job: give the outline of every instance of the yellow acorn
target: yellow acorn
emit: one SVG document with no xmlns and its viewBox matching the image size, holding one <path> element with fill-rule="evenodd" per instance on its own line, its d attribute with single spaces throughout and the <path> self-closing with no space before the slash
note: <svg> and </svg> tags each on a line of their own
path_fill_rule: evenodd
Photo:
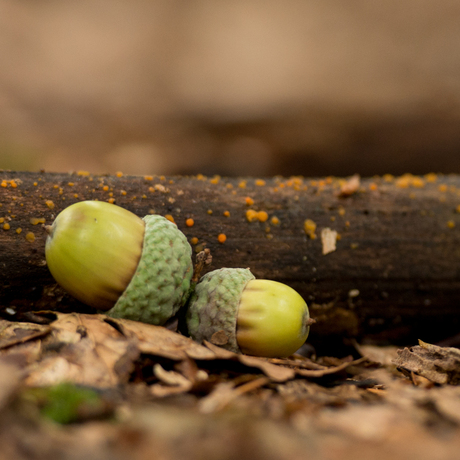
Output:
<svg viewBox="0 0 460 460">
<path fill-rule="evenodd" d="M 184 234 L 171 222 L 159 215 L 148 215 L 142 219 L 124 208 L 106 202 L 92 201 L 82 201 L 65 208 L 47 229 L 48 233 L 45 250 L 47 265 L 55 280 L 67 291 L 77 299 L 110 315 L 155 324 L 163 324 L 178 311 L 187 299 L 193 270 L 190 247 Z"/>
<path fill-rule="evenodd" d="M 307 304 L 295 290 L 284 284 L 275 281 L 255 279 L 249 269 L 224 268 L 207 273 L 201 278 L 190 298 L 186 315 L 187 328 L 191 337 L 200 342 L 206 340 L 219 345 L 231 351 L 266 357 L 283 357 L 291 355 L 303 345 L 308 336 L 311 321 Z"/>
</svg>

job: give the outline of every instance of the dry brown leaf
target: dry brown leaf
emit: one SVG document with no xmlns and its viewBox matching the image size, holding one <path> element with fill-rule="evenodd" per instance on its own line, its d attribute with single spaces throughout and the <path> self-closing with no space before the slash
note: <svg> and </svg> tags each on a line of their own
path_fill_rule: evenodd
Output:
<svg viewBox="0 0 460 460">
<path fill-rule="evenodd" d="M 296 372 L 292 369 L 270 363 L 267 359 L 235 353 L 216 346 L 210 343 L 205 341 L 205 345 L 214 352 L 216 358 L 221 359 L 238 361 L 246 366 L 259 369 L 273 381 L 276 382 L 282 382 L 294 378 Z"/>
<path fill-rule="evenodd" d="M 187 358 L 200 359 L 206 360 L 215 358 L 214 353 L 205 347 L 190 339 L 167 329 L 166 328 L 128 320 L 110 319 L 108 322 L 117 324 L 121 332 L 127 337 L 133 337 L 137 338 L 139 350 L 143 353 L 175 360 L 183 360 Z"/>
<path fill-rule="evenodd" d="M 16 391 L 23 375 L 19 368 L 11 364 L 7 363 L 0 362 L 0 411 L 10 399 L 10 398 Z"/>
<path fill-rule="evenodd" d="M 45 336 L 52 330 L 48 325 L 40 325 L 32 323 L 23 323 L 11 322 L 4 320 L 0 320 L 0 349 L 2 349 L 10 347 Z"/>
<path fill-rule="evenodd" d="M 456 348 L 444 347 L 428 344 L 419 340 L 420 345 L 409 348 L 398 350 L 398 357 L 393 361 L 399 370 L 407 375 L 412 372 L 428 379 L 433 382 L 440 384 L 449 384 L 456 385 L 460 384 L 460 350 Z"/>
<path fill-rule="evenodd" d="M 52 331 L 42 342 L 42 354 L 41 359 L 29 367 L 29 374 L 26 380 L 27 384 L 33 386 L 51 385 L 66 381 L 97 387 L 107 387 L 116 385 L 127 380 L 132 369 L 134 360 L 139 356 L 135 341 L 129 340 L 118 331 L 104 321 L 105 315 L 89 315 L 73 313 L 69 314 L 56 313 L 57 320 L 50 324 Z M 124 364 L 128 360 L 128 367 Z M 59 350 L 58 355 L 54 350 Z"/>
</svg>

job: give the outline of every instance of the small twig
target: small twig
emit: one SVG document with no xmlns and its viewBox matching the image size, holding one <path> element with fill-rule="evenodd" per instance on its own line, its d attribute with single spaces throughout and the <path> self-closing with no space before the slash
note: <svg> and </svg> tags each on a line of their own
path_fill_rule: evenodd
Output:
<svg viewBox="0 0 460 460">
<path fill-rule="evenodd" d="M 211 252 L 209 248 L 205 248 L 205 249 L 197 254 L 196 259 L 196 263 L 195 263 L 193 276 L 191 281 L 194 283 L 198 282 L 201 276 L 201 274 L 204 268 L 212 263 L 212 257 Z"/>
</svg>

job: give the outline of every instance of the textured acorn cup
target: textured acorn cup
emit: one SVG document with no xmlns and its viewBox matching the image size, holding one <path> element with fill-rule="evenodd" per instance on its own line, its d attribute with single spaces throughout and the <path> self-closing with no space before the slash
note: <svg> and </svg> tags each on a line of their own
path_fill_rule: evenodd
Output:
<svg viewBox="0 0 460 460">
<path fill-rule="evenodd" d="M 307 305 L 301 296 L 293 289 L 281 283 L 268 280 L 257 280 L 248 269 L 223 268 L 208 273 L 201 278 L 189 300 L 186 321 L 188 331 L 191 337 L 200 342 L 206 340 L 232 351 L 258 356 L 271 357 L 282 357 L 291 355 L 303 345 L 309 333 L 310 318 Z"/>
<path fill-rule="evenodd" d="M 190 246 L 184 234 L 172 223 L 159 215 L 149 215 L 141 219 L 134 214 L 118 206 L 104 202 L 84 201 L 72 205 L 62 211 L 49 228 L 45 251 L 48 267 L 55 280 L 67 291 L 77 299 L 114 317 L 125 318 L 160 325 L 173 316 L 186 301 L 193 271 Z"/>
</svg>

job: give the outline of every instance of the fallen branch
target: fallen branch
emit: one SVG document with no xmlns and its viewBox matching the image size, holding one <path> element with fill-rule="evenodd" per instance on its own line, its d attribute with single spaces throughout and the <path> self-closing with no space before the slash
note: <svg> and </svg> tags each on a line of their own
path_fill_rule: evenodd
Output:
<svg viewBox="0 0 460 460">
<path fill-rule="evenodd" d="M 418 336 L 427 341 L 434 342 L 457 332 L 460 324 L 460 251 L 459 176 L 391 177 L 365 179 L 349 188 L 343 179 L 270 178 L 265 180 L 193 177 L 93 176 L 84 173 L 66 174 L 11 172 L 0 172 L 0 220 L 1 282 L 0 303 L 3 317 L 17 319 L 35 310 L 50 309 L 90 311 L 68 297 L 57 287 L 47 269 L 44 254 L 46 234 L 41 225 L 49 224 L 62 209 L 79 200 L 111 200 L 141 216 L 151 213 L 170 215 L 185 234 L 196 252 L 206 248 L 211 250 L 213 263 L 207 270 L 223 267 L 250 267 L 256 277 L 278 280 L 298 290 L 310 306 L 311 315 L 318 321 L 312 329 L 312 340 L 333 336 L 366 337 L 381 340 L 412 341 Z"/>
</svg>

